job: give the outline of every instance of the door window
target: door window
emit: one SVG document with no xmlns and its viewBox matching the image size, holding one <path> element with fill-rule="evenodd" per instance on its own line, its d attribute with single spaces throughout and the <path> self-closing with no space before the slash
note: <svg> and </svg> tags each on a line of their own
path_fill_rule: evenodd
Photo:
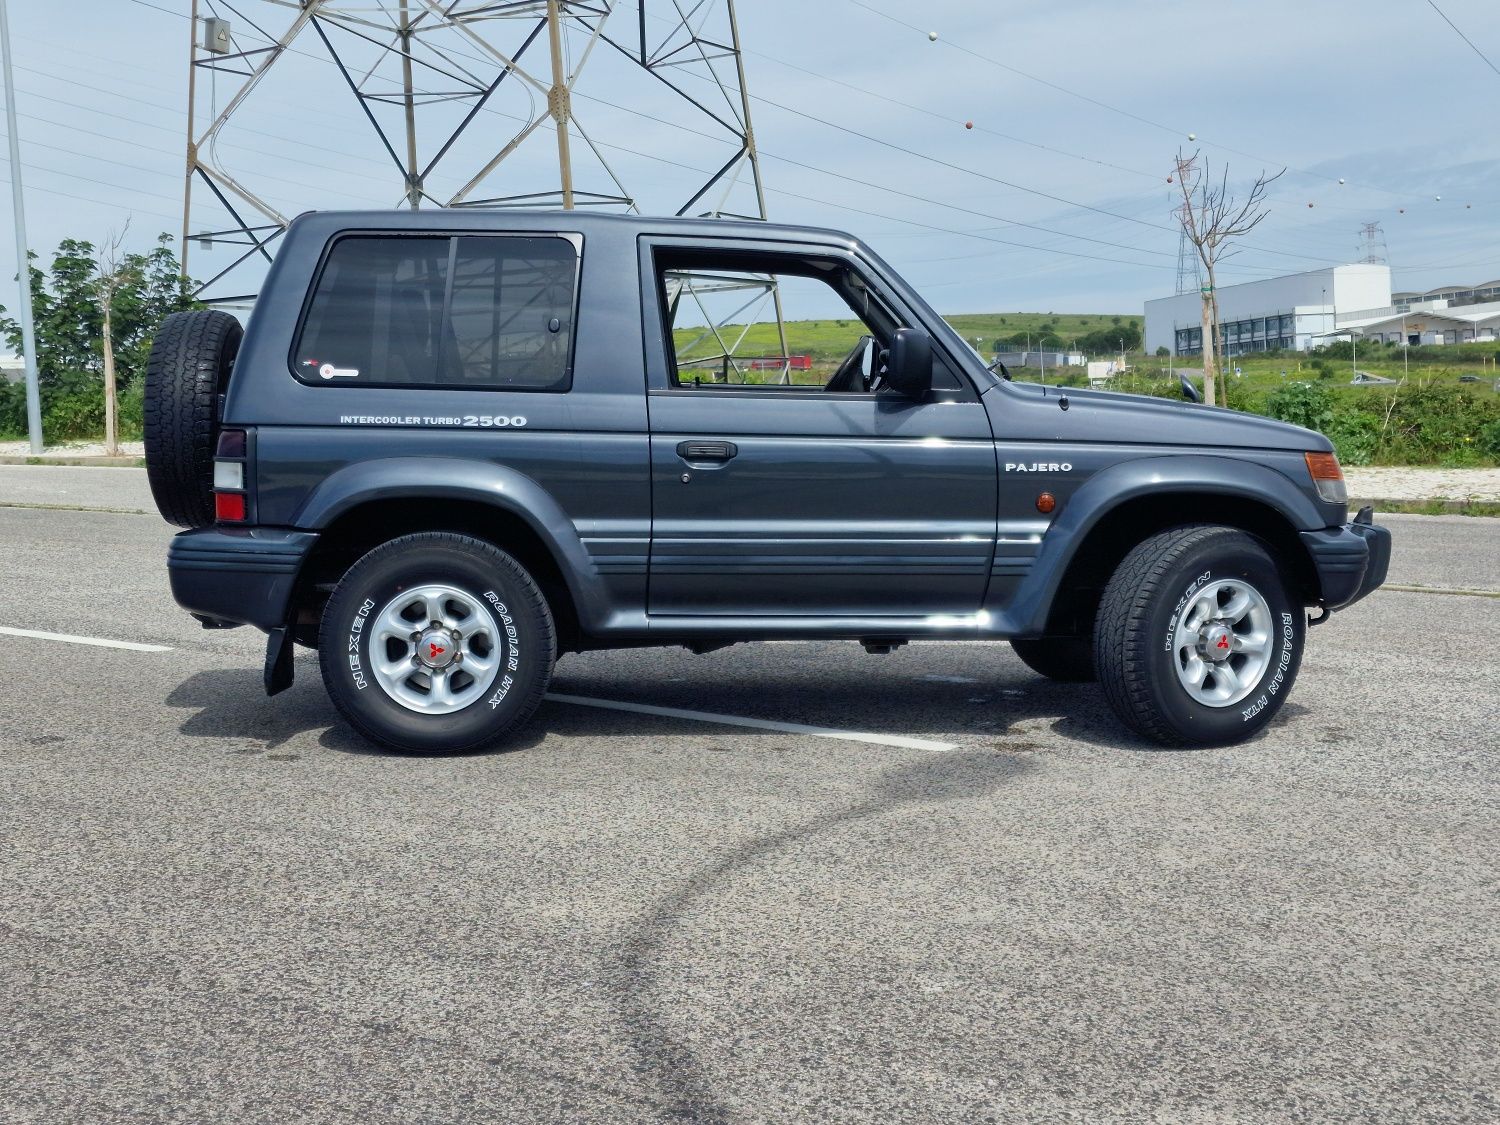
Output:
<svg viewBox="0 0 1500 1125">
<path fill-rule="evenodd" d="M 663 314 L 669 388 L 694 392 L 774 391 L 810 395 L 874 395 L 881 391 L 883 354 L 901 320 L 845 263 L 764 256 L 746 257 L 738 268 L 699 255 L 680 257 L 658 255 L 657 283 Z M 940 390 L 957 390 L 965 386 L 940 358 L 935 358 L 933 386 Z"/>
</svg>

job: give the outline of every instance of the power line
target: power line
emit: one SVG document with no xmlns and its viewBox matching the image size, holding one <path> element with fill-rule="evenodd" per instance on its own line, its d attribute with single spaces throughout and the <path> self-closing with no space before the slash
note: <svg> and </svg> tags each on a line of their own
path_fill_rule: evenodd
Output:
<svg viewBox="0 0 1500 1125">
<path fill-rule="evenodd" d="M 1500 76 L 1500 68 L 1490 59 L 1484 53 L 1442 10 L 1434 0 L 1426 0 L 1429 5 L 1448 25 L 1485 63 L 1490 69 Z"/>
<path fill-rule="evenodd" d="M 1171 233 L 1171 229 L 1139 218 L 1077 202 L 998 178 L 916 151 L 849 128 L 759 96 L 752 95 L 753 100 L 770 105 L 775 108 L 816 121 L 830 128 L 848 133 L 861 139 L 899 151 L 916 159 L 930 162 L 971 175 L 976 175 L 1004 186 L 1038 195 L 1068 207 L 1090 211 L 1118 221 L 1142 225 Z M 916 201 L 976 215 L 1010 225 L 1033 229 L 1062 238 L 1084 241 L 1125 250 L 1129 252 L 1163 256 L 1161 251 L 1154 251 L 1149 249 L 1068 232 L 1018 220 L 1014 220 L 1001 216 L 944 203 L 940 201 L 890 188 L 885 185 L 861 180 L 852 180 L 872 189 L 883 191 Z M 1026 250 L 1115 263 L 1120 264 L 1142 266 L 1146 264 L 1064 250 L 1057 248 L 991 238 L 986 240 Z M 622 109 L 631 114 L 699 137 L 711 137 L 711 135 L 695 129 L 626 107 L 620 107 L 589 96 L 579 91 L 575 91 L 575 98 L 600 102 L 616 109 Z M 847 174 L 835 172 L 789 157 L 761 149 L 761 154 L 807 170 L 847 180 L 851 179 Z M 643 158 L 689 170 L 689 166 L 666 160 L 651 153 L 645 153 L 615 145 L 602 145 L 615 150 L 627 152 Z M 1314 261 L 1332 261 L 1325 259 L 1262 247 L 1246 246 L 1246 250 Z M 321 145 L 313 145 L 290 138 L 241 126 L 243 131 L 254 133 L 279 141 L 305 145 L 325 151 L 335 151 Z M 189 18 L 182 13 L 175 12 L 143 0 L 131 0 L 139 5 L 181 18 Z M 288 48 L 289 53 L 297 54 L 325 65 L 333 65 L 330 59 L 293 48 Z M 929 230 L 943 230 L 944 228 L 889 216 L 890 221 L 916 226 Z M 483 111 L 515 121 L 525 120 L 515 115 L 507 114 L 493 107 L 485 106 Z M 932 116 L 942 116 L 924 109 L 888 98 L 884 99 Z M 471 56 L 464 52 L 450 50 L 452 54 L 478 62 L 488 61 L 476 56 Z M 808 71 L 804 72 L 857 90 L 861 88 Z M 343 153 L 352 158 L 357 158 L 373 164 L 383 164 L 352 153 Z M 167 108 L 146 99 L 132 98 L 133 100 L 160 108 Z M 826 201 L 818 200 L 813 197 L 797 197 L 822 205 L 827 205 Z M 886 15 L 856 0 L 850 0 L 882 16 Z M 1269 272 L 1273 267 L 1241 267 L 1257 269 Z M 914 26 L 887 16 L 896 22 L 908 27 Z M 301 186 L 301 181 L 283 181 Z M 690 169 L 700 174 L 705 171 L 701 169 Z M 249 151 L 265 152 L 244 146 Z M 877 216 L 876 212 L 861 212 Z M 795 194 L 780 191 L 776 194 Z M 128 99 L 128 95 L 119 95 Z M 280 155 L 270 153 L 265 155 Z M 792 67 L 799 70 L 804 68 Z M 952 232 L 960 234 L 965 232 Z M 1084 157 L 1078 159 L 1090 159 Z"/>
<path fill-rule="evenodd" d="M 1182 136 L 1184 131 L 1176 127 L 1151 119 L 1119 106 L 1108 103 L 1002 62 L 995 58 L 945 38 L 942 45 L 971 56 L 988 65 L 1003 70 L 1108 111 L 1177 136 Z M 884 11 L 862 0 L 846 0 L 851 4 L 879 17 L 912 31 L 927 35 L 927 29 Z M 1213 147 L 1269 166 L 1281 162 L 1267 160 L 1263 157 L 1222 144 L 1203 141 Z M 1291 171 L 1310 178 L 1335 181 L 1337 177 L 1284 164 Z M 1406 198 L 1403 194 L 1369 183 L 1369 188 L 1397 198 Z"/>
</svg>

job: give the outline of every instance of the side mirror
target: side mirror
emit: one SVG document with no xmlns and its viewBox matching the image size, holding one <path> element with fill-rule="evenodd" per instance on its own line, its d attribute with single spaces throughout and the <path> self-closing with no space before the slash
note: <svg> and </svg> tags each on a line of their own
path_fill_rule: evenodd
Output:
<svg viewBox="0 0 1500 1125">
<path fill-rule="evenodd" d="M 912 328 L 899 328 L 895 332 L 886 354 L 884 382 L 895 391 L 908 398 L 922 399 L 930 392 L 932 383 L 932 350 L 931 339 L 925 331 Z"/>
</svg>

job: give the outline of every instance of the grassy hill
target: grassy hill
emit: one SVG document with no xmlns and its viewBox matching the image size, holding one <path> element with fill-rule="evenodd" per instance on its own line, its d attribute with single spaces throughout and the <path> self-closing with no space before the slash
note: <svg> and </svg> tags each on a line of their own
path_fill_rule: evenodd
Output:
<svg viewBox="0 0 1500 1125">
<path fill-rule="evenodd" d="M 1140 316 L 1105 314 L 983 313 L 946 315 L 944 319 L 968 340 L 981 339 L 980 351 L 989 351 L 995 339 L 1027 332 L 1040 336 L 1044 328 L 1066 341 L 1110 327 L 1117 320 L 1123 325 Z M 791 354 L 809 354 L 820 364 L 841 359 L 865 330 L 857 319 L 788 321 L 786 326 L 788 350 Z M 745 331 L 744 341 L 735 351 L 735 355 L 776 355 L 781 350 L 774 322 L 761 322 L 749 326 L 731 325 L 720 330 L 724 339 L 731 344 Z M 680 357 L 686 358 L 683 350 L 704 331 L 698 328 L 678 328 L 674 334 Z M 691 351 L 691 355 L 719 354 L 719 346 L 710 335 Z"/>
<path fill-rule="evenodd" d="M 1127 326 L 1133 319 L 1140 325 L 1142 318 L 1140 314 L 1087 314 L 1020 312 L 1016 313 L 989 313 L 945 314 L 944 319 L 967 339 L 981 338 L 987 350 L 994 339 L 1027 332 L 1039 335 L 1044 328 L 1066 342 L 1089 333 L 1110 329 L 1116 322 Z"/>
</svg>

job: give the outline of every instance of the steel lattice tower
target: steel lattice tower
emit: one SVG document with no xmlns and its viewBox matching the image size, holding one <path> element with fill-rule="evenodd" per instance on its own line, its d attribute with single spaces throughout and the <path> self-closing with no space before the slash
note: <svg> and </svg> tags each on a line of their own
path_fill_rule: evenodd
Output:
<svg viewBox="0 0 1500 1125">
<path fill-rule="evenodd" d="M 1368 264 L 1384 264 L 1388 262 L 1388 250 L 1381 225 L 1377 220 L 1361 225 L 1361 262 Z"/>
<path fill-rule="evenodd" d="M 189 244 L 233 247 L 237 256 L 198 288 L 204 300 L 231 301 L 249 295 L 207 292 L 253 258 L 270 262 L 273 245 L 290 220 L 254 173 L 233 171 L 216 150 L 260 92 L 289 62 L 332 64 L 340 87 L 354 100 L 389 170 L 389 181 L 360 180 L 361 186 L 390 187 L 391 207 L 613 207 L 641 210 L 605 150 L 631 151 L 617 126 L 597 136 L 580 119 L 628 106 L 618 82 L 589 88 L 587 77 L 606 56 L 618 77 L 622 67 L 643 76 L 655 99 L 669 98 L 679 111 L 676 123 L 701 151 L 712 154 L 711 173 L 693 173 L 691 187 L 669 200 L 652 199 L 653 211 L 765 219 L 765 203 L 733 0 L 570 0 L 193 0 L 181 263 L 187 273 Z M 194 194 L 224 211 L 222 229 L 193 232 Z M 554 152 L 544 174 L 530 152 L 549 142 Z M 576 102 L 593 102 L 580 117 Z M 506 98 L 512 113 L 496 108 Z"/>
</svg>

